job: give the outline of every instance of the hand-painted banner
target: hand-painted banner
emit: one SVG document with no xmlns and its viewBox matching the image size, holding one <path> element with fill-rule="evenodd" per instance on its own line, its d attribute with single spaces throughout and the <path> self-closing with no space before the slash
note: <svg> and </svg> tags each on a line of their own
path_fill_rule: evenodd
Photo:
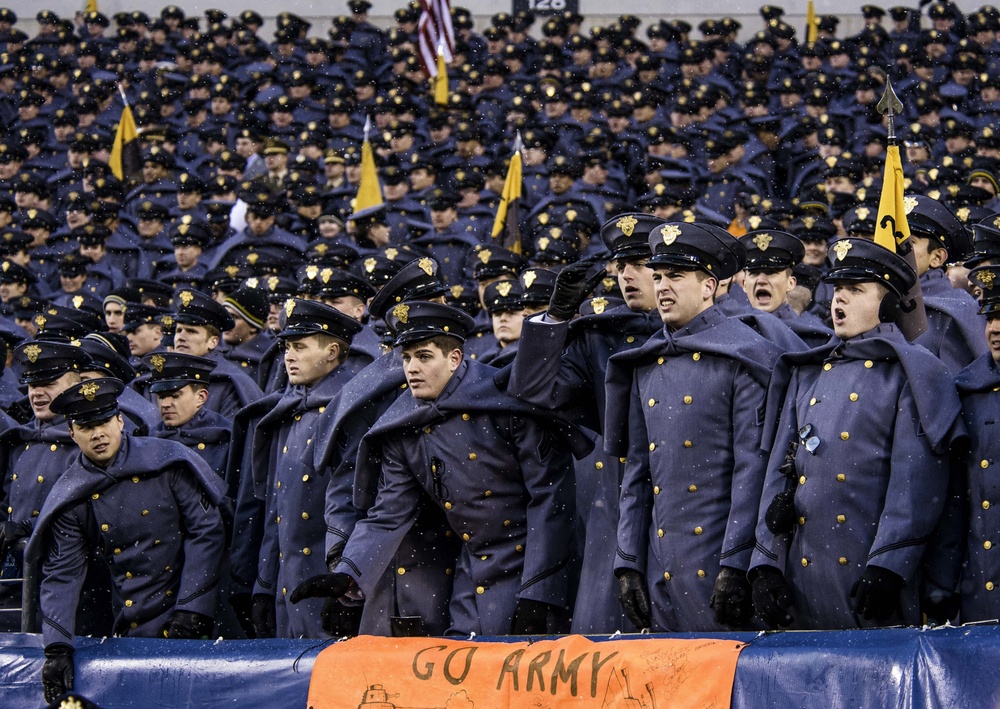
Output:
<svg viewBox="0 0 1000 709">
<path fill-rule="evenodd" d="M 426 638 L 388 638 L 360 637 L 330 646 L 315 659 L 308 699 L 309 709 L 500 709 L 529 707 L 536 709 L 681 709 L 688 707 L 723 709 L 729 708 L 738 657 L 743 644 L 732 640 L 690 639 L 643 639 L 595 642 L 581 636 L 569 636 L 551 640 L 516 643 L 461 641 Z"/>
</svg>

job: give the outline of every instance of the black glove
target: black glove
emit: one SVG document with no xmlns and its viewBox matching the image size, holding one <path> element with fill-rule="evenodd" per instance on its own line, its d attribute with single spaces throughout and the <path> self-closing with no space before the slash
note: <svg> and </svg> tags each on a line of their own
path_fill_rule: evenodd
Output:
<svg viewBox="0 0 1000 709">
<path fill-rule="evenodd" d="M 254 639 L 257 637 L 253 622 L 253 617 L 252 613 L 253 603 L 250 593 L 234 593 L 229 597 L 228 601 L 233 610 L 239 624 L 248 639 Z"/>
<path fill-rule="evenodd" d="M 624 569 L 617 572 L 619 583 L 619 598 L 626 616 L 639 630 L 651 627 L 650 604 L 648 591 L 644 575 L 635 570 Z"/>
<path fill-rule="evenodd" d="M 788 613 L 788 609 L 792 608 L 793 604 L 791 591 L 782 572 L 773 567 L 767 566 L 761 566 L 752 570 L 749 575 L 752 588 L 753 605 L 758 615 L 772 628 L 789 626 L 794 620 L 793 616 Z"/>
<path fill-rule="evenodd" d="M 563 269 L 557 277 L 554 289 L 549 301 L 548 314 L 554 320 L 567 321 L 573 318 L 577 313 L 581 304 L 607 273 L 602 269 L 588 278 L 587 273 L 594 264 L 590 261 L 585 260 L 571 264 Z"/>
<path fill-rule="evenodd" d="M 346 605 L 337 598 L 327 598 L 324 602 L 321 613 L 321 623 L 324 631 L 337 638 L 358 636 L 363 605 Z"/>
<path fill-rule="evenodd" d="M 25 521 L 5 521 L 0 524 L 0 561 L 6 558 L 9 552 L 17 546 L 18 542 L 29 537 L 32 531 L 31 523 Z"/>
<path fill-rule="evenodd" d="M 890 618 L 895 610 L 900 609 L 899 596 L 905 581 L 896 573 L 880 567 L 869 565 L 851 589 L 850 597 L 855 599 L 855 612 L 867 620 L 872 620 L 878 622 L 885 622 Z"/>
<path fill-rule="evenodd" d="M 765 513 L 765 520 L 768 530 L 773 534 L 782 534 L 792 532 L 795 522 L 794 491 L 783 490 L 774 496 Z"/>
<path fill-rule="evenodd" d="M 715 582 L 713 592 L 710 601 L 710 606 L 714 611 L 716 622 L 732 627 L 738 627 L 745 626 L 753 616 L 753 608 L 751 587 L 745 573 L 728 567 L 722 567 Z"/>
<path fill-rule="evenodd" d="M 214 629 L 214 620 L 202 614 L 180 610 L 175 612 L 165 636 L 172 639 L 209 639 Z"/>
<path fill-rule="evenodd" d="M 548 630 L 548 620 L 550 609 L 550 604 L 529 599 L 520 599 L 517 604 L 511 627 L 511 635 L 529 635 L 546 634 Z"/>
<path fill-rule="evenodd" d="M 251 608 L 252 621 L 257 638 L 274 638 L 276 635 L 276 620 L 275 597 L 265 594 L 256 594 L 252 596 L 252 610 Z"/>
<path fill-rule="evenodd" d="M 46 646 L 44 650 L 45 660 L 42 670 L 42 680 L 45 702 L 52 702 L 60 695 L 73 689 L 74 682 L 73 647 L 63 643 L 57 643 Z"/>
<path fill-rule="evenodd" d="M 354 585 L 354 581 L 349 575 L 342 573 L 328 573 L 314 576 L 303 582 L 293 590 L 289 600 L 294 604 L 308 598 L 340 598 Z"/>
</svg>

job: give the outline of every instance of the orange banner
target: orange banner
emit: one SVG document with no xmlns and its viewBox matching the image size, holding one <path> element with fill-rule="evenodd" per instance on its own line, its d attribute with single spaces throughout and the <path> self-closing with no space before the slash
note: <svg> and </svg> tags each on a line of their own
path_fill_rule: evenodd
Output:
<svg viewBox="0 0 1000 709">
<path fill-rule="evenodd" d="M 685 707 L 729 708 L 738 655 L 744 644 L 728 640 L 639 638 L 619 641 L 593 642 L 582 636 L 569 636 L 551 640 L 512 643 L 461 641 L 430 638 L 388 638 L 360 637 L 329 646 L 315 659 L 308 699 L 309 709 L 498 709 L 530 707 L 540 709 L 681 709 Z"/>
</svg>

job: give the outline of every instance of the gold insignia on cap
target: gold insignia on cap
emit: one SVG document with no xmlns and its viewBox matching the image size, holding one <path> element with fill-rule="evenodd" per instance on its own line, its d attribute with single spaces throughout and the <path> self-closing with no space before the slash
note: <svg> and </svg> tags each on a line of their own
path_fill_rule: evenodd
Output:
<svg viewBox="0 0 1000 709">
<path fill-rule="evenodd" d="M 904 211 L 908 216 L 912 211 L 918 204 L 918 200 L 913 197 L 904 197 Z"/>
<path fill-rule="evenodd" d="M 185 290 L 180 293 L 179 296 L 183 307 L 187 307 L 194 299 L 194 294 L 190 291 Z"/>
<path fill-rule="evenodd" d="M 259 258 L 259 253 L 251 253 L 247 255 L 247 260 L 250 265 L 255 265 Z"/>
<path fill-rule="evenodd" d="M 865 207 L 860 207 L 856 209 L 856 214 L 859 220 L 867 220 L 870 214 L 870 210 Z"/>
<path fill-rule="evenodd" d="M 426 275 L 430 276 L 434 276 L 435 271 L 434 266 L 434 262 L 429 257 L 423 257 L 418 262 L 418 266 Z"/>
<path fill-rule="evenodd" d="M 245 285 L 251 288 L 257 288 L 259 284 L 259 280 L 255 277 L 251 277 L 245 281 Z"/>
<path fill-rule="evenodd" d="M 571 222 L 575 220 L 579 213 L 575 210 L 571 209 L 566 211 L 565 215 L 567 220 Z"/>
<path fill-rule="evenodd" d="M 549 219 L 549 215 L 547 213 L 543 213 L 538 215 L 537 219 L 540 224 L 544 226 L 548 223 Z"/>
<path fill-rule="evenodd" d="M 46 322 L 46 318 L 43 315 L 39 314 L 34 319 L 35 324 L 39 329 L 43 329 Z"/>
<path fill-rule="evenodd" d="M 0 267 L 4 272 L 8 271 L 10 267 L 10 263 L 8 261 L 4 261 Z"/>
<path fill-rule="evenodd" d="M 988 270 L 985 270 L 977 274 L 977 279 L 984 288 L 988 290 L 992 290 L 995 280 L 995 276 L 993 272 Z"/>
<path fill-rule="evenodd" d="M 674 243 L 678 237 L 682 233 L 680 228 L 673 224 L 669 224 L 661 227 L 660 231 L 662 238 L 664 244 L 668 246 Z"/>
<path fill-rule="evenodd" d="M 620 229 L 625 236 L 630 236 L 633 234 L 635 226 L 637 225 L 637 220 L 631 216 L 621 217 L 616 223 L 615 226 Z"/>
<path fill-rule="evenodd" d="M 169 328 L 173 326 L 174 320 L 172 316 L 169 315 L 165 315 L 160 318 L 160 322 L 163 327 Z"/>
<path fill-rule="evenodd" d="M 606 308 L 608 304 L 608 300 L 602 297 L 598 297 L 591 300 L 591 305 L 594 313 L 599 315 L 603 313 Z"/>
<path fill-rule="evenodd" d="M 464 287 L 460 285 L 455 285 L 450 288 L 452 297 L 456 299 L 461 297 L 464 292 Z"/>
<path fill-rule="evenodd" d="M 956 216 L 963 222 L 967 222 L 970 215 L 970 210 L 966 207 L 962 207 L 956 210 Z"/>
<path fill-rule="evenodd" d="M 562 229 L 559 227 L 552 227 L 549 232 L 552 237 L 557 239 L 561 237 L 562 233 Z"/>
<path fill-rule="evenodd" d="M 324 268 L 320 273 L 320 278 L 324 284 L 328 284 L 333 272 L 332 268 Z"/>
<path fill-rule="evenodd" d="M 499 294 L 503 297 L 507 297 L 510 293 L 512 287 L 513 281 L 502 281 L 497 284 L 497 290 Z"/>
<path fill-rule="evenodd" d="M 182 223 L 178 225 L 177 230 L 181 235 L 186 235 L 190 229 L 190 223 Z"/>
<path fill-rule="evenodd" d="M 399 253 L 397 249 L 389 247 L 384 251 L 384 255 L 387 259 L 391 260 L 395 260 Z"/>
<path fill-rule="evenodd" d="M 546 237 L 541 237 L 537 242 L 538 249 L 543 251 L 547 249 L 548 245 L 550 244 L 550 240 Z"/>
<path fill-rule="evenodd" d="M 392 315 L 398 319 L 402 324 L 406 324 L 408 321 L 409 306 L 405 304 L 399 304 L 392 309 Z"/>
<path fill-rule="evenodd" d="M 533 270 L 529 270 L 523 274 L 523 280 L 525 288 L 530 288 L 537 277 L 537 272 Z"/>
<path fill-rule="evenodd" d="M 52 315 L 57 315 L 58 313 L 58 311 L 54 308 L 50 308 L 47 312 Z"/>
<path fill-rule="evenodd" d="M 82 295 L 77 295 L 73 297 L 72 301 L 74 308 L 79 309 L 85 301 Z"/>
<path fill-rule="evenodd" d="M 161 355 L 158 354 L 151 357 L 150 362 L 154 370 L 158 372 L 162 372 L 164 368 L 165 358 Z"/>
<path fill-rule="evenodd" d="M 482 264 L 488 264 L 492 256 L 492 252 L 488 249 L 483 249 L 478 252 L 478 257 Z"/>
<path fill-rule="evenodd" d="M 293 311 L 295 307 L 295 303 L 294 299 L 288 299 L 285 303 L 284 309 L 285 309 L 286 318 L 291 316 Z"/>
<path fill-rule="evenodd" d="M 841 240 L 833 247 L 839 261 L 843 261 L 846 257 L 847 253 L 852 249 L 853 245 L 850 241 L 845 240 Z"/>
<path fill-rule="evenodd" d="M 86 383 L 81 386 L 80 391 L 81 393 L 87 401 L 94 401 L 97 393 L 101 389 L 98 383 L 92 381 Z"/>
<path fill-rule="evenodd" d="M 747 222 L 753 231 L 760 226 L 762 220 L 760 216 L 756 215 L 751 215 L 753 216 L 748 217 Z"/>
<path fill-rule="evenodd" d="M 278 285 L 280 281 L 279 277 L 273 276 L 268 278 L 267 282 L 267 286 L 268 290 L 275 290 Z"/>
<path fill-rule="evenodd" d="M 41 348 L 38 345 L 32 344 L 25 347 L 24 350 L 25 355 L 30 363 L 35 363 L 37 360 L 41 352 Z"/>
<path fill-rule="evenodd" d="M 757 235 L 753 238 L 753 242 L 761 251 L 765 251 L 769 246 L 773 239 L 771 235 L 767 233 L 762 233 Z"/>
<path fill-rule="evenodd" d="M 367 273 L 372 273 L 377 265 L 377 260 L 374 258 L 369 258 L 364 261 L 364 266 Z"/>
</svg>

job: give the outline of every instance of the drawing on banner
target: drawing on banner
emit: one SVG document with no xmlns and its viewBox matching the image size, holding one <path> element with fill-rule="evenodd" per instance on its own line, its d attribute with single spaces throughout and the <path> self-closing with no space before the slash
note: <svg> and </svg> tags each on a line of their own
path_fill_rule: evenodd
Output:
<svg viewBox="0 0 1000 709">
<path fill-rule="evenodd" d="M 648 698 L 648 702 L 633 695 L 629 680 L 628 669 L 616 669 L 609 678 L 602 709 L 656 709 L 654 697 L 654 688 L 652 682 L 646 682 L 643 698 Z"/>
<path fill-rule="evenodd" d="M 443 707 L 421 707 L 396 704 L 389 700 L 398 699 L 399 694 L 389 694 L 383 684 L 371 684 L 364 693 L 361 703 L 358 705 L 358 709 L 475 709 L 475 704 L 468 696 L 466 691 L 462 690 L 451 694 Z"/>
</svg>

